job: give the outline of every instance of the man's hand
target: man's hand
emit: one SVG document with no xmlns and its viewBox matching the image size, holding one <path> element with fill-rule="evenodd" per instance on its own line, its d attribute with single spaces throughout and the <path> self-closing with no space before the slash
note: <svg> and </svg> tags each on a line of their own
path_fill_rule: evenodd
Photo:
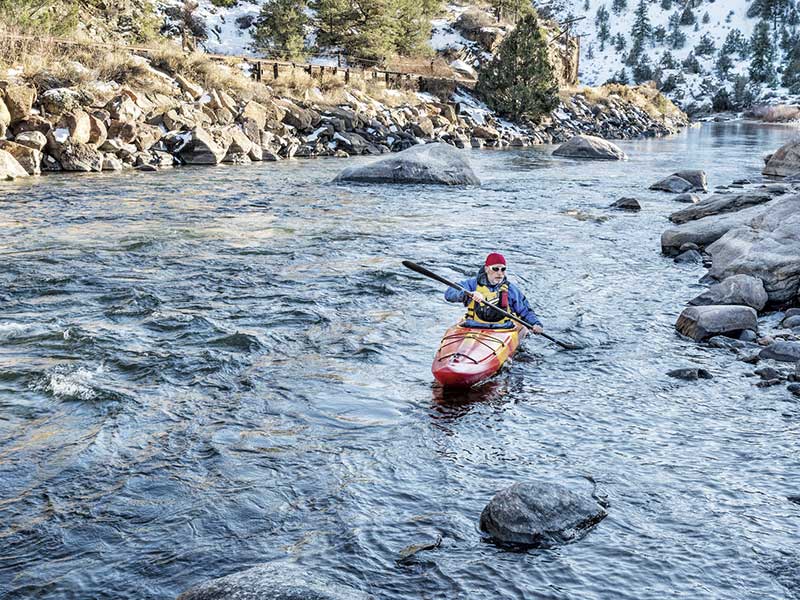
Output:
<svg viewBox="0 0 800 600">
<path fill-rule="evenodd" d="M 535 334 L 541 334 L 543 331 L 543 327 L 539 325 L 534 325 L 534 326 L 530 328 L 530 331 Z"/>
<path fill-rule="evenodd" d="M 478 304 L 482 303 L 485 299 L 483 295 L 480 292 L 476 291 L 469 293 L 468 291 L 468 296 L 475 300 Z"/>
</svg>

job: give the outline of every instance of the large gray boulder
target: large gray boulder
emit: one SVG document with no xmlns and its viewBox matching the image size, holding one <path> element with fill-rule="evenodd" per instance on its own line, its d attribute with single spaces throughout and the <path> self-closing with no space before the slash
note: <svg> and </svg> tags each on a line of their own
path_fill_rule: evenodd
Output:
<svg viewBox="0 0 800 600">
<path fill-rule="evenodd" d="M 443 143 L 416 145 L 398 153 L 365 165 L 346 168 L 334 180 L 338 182 L 351 181 L 377 183 L 410 183 L 460 185 L 480 185 L 480 181 L 472 170 L 463 152 Z"/>
<path fill-rule="evenodd" d="M 799 363 L 800 359 L 800 342 L 780 341 L 776 341 L 761 351 L 759 355 L 760 359 L 770 359 L 785 362 Z"/>
<path fill-rule="evenodd" d="M 192 165 L 217 165 L 224 159 L 227 154 L 229 144 L 222 143 L 207 130 L 199 127 L 183 135 L 183 143 L 174 150 L 180 157 L 183 162 Z"/>
<path fill-rule="evenodd" d="M 743 305 L 752 307 L 757 311 L 762 310 L 768 301 L 768 296 L 761 279 L 743 274 L 729 276 L 721 282 L 713 285 L 700 295 L 689 301 L 689 305 L 697 306 L 704 305 Z"/>
<path fill-rule="evenodd" d="M 262 565 L 237 573 L 209 581 L 193 587 L 179 595 L 177 600 L 367 600 L 367 595 L 339 582 L 323 581 L 317 574 L 293 564 L 285 562 L 277 562 Z"/>
<path fill-rule="evenodd" d="M 757 330 L 757 312 L 749 306 L 715 305 L 708 306 L 692 306 L 685 309 L 678 318 L 675 327 L 680 333 L 697 341 L 703 341 L 718 335 L 723 335 L 735 337 L 745 330 Z"/>
<path fill-rule="evenodd" d="M 627 155 L 616 145 L 608 141 L 598 137 L 587 135 L 577 135 L 561 145 L 553 153 L 554 156 L 560 156 L 573 158 L 607 160 L 622 160 L 627 159 Z"/>
<path fill-rule="evenodd" d="M 795 212 L 800 211 L 800 195 L 792 195 L 779 197 L 763 204 L 753 206 L 734 212 L 710 216 L 685 223 L 668 229 L 662 233 L 661 240 L 662 250 L 665 254 L 672 255 L 676 254 L 684 243 L 695 243 L 699 248 L 704 248 L 716 241 L 731 230 L 748 225 L 760 219 L 771 212 Z"/>
<path fill-rule="evenodd" d="M 594 525 L 607 516 L 607 511 L 591 495 L 580 495 L 560 484 L 540 482 L 516 483 L 497 493 L 481 513 L 480 526 L 494 541 L 502 543 L 541 546 L 570 542 L 588 531 Z"/>
<path fill-rule="evenodd" d="M 649 186 L 651 190 L 665 191 L 670 193 L 683 194 L 694 190 L 694 186 L 688 181 L 676 175 L 671 175 Z"/>
<path fill-rule="evenodd" d="M 791 176 L 800 173 L 800 139 L 795 139 L 786 144 L 773 153 L 762 171 L 764 175 L 780 176 L 782 177 Z"/>
<path fill-rule="evenodd" d="M 713 260 L 709 274 L 719 280 L 738 274 L 750 275 L 762 280 L 770 303 L 783 304 L 794 302 L 800 290 L 800 209 L 800 196 L 786 198 L 795 202 L 785 202 L 740 227 L 731 230 L 706 248 Z"/>
<path fill-rule="evenodd" d="M 0 139 L 0 149 L 4 150 L 13 156 L 29 175 L 39 175 L 41 171 L 42 154 L 39 150 L 17 143 Z"/>
<path fill-rule="evenodd" d="M 738 211 L 747 207 L 765 203 L 771 201 L 773 196 L 765 192 L 748 192 L 740 194 L 715 194 L 687 208 L 672 213 L 669 218 L 674 223 L 679 224 L 713 215 Z"/>
<path fill-rule="evenodd" d="M 705 171 L 701 170 L 682 170 L 673 174 L 687 181 L 693 186 L 694 191 L 700 191 L 705 192 L 708 190 L 707 177 Z"/>
</svg>

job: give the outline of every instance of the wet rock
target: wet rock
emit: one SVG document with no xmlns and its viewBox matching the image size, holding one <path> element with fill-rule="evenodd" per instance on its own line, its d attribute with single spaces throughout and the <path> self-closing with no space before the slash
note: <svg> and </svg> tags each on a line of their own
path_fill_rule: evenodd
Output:
<svg viewBox="0 0 800 600">
<path fill-rule="evenodd" d="M 669 371 L 667 375 L 671 377 L 689 381 L 692 381 L 700 379 L 714 379 L 710 372 L 702 368 L 682 368 Z"/>
<path fill-rule="evenodd" d="M 683 203 L 694 204 L 700 202 L 700 196 L 696 194 L 692 193 L 682 193 L 677 195 L 672 198 L 674 201 Z"/>
<path fill-rule="evenodd" d="M 800 140 L 792 140 L 784 145 L 771 155 L 766 165 L 762 171 L 764 175 L 778 176 L 782 177 L 791 176 L 800 173 Z"/>
<path fill-rule="evenodd" d="M 800 315 L 793 315 L 787 317 L 782 321 L 781 326 L 784 328 L 791 328 L 800 327 Z"/>
<path fill-rule="evenodd" d="M 616 145 L 608 141 L 598 137 L 587 135 L 577 135 L 557 148 L 553 153 L 554 156 L 558 156 L 587 159 L 612 160 L 622 160 L 627 159 L 626 154 Z"/>
<path fill-rule="evenodd" d="M 262 565 L 197 585 L 179 595 L 177 600 L 367 600 L 367 595 L 340 582 L 325 581 L 315 572 L 287 562 L 275 562 Z"/>
<path fill-rule="evenodd" d="M 641 206 L 637 199 L 628 197 L 623 197 L 611 204 L 610 208 L 629 211 L 637 211 L 641 210 Z"/>
<path fill-rule="evenodd" d="M 708 339 L 707 344 L 712 347 L 745 353 L 760 351 L 759 345 L 739 339 L 734 339 L 721 334 Z"/>
<path fill-rule="evenodd" d="M 769 202 L 773 197 L 766 193 L 749 192 L 740 194 L 714 195 L 688 208 L 672 213 L 669 218 L 674 223 L 679 224 L 713 215 L 737 211 L 747 207 Z"/>
<path fill-rule="evenodd" d="M 678 194 L 693 191 L 694 187 L 690 182 L 676 175 L 671 175 L 659 181 L 650 186 L 651 191 L 652 190 L 664 191 Z"/>
<path fill-rule="evenodd" d="M 750 342 L 755 343 L 758 337 L 756 332 L 751 330 L 745 330 L 739 335 L 739 340 L 746 342 Z"/>
<path fill-rule="evenodd" d="M 761 280 L 749 275 L 734 275 L 713 286 L 687 303 L 692 306 L 711 305 L 742 305 L 749 306 L 758 311 L 762 310 L 767 303 L 768 297 Z"/>
<path fill-rule="evenodd" d="M 689 242 L 688 243 L 682 244 L 679 250 L 680 253 L 686 252 L 690 250 L 694 250 L 698 251 L 701 249 L 696 244 Z"/>
<path fill-rule="evenodd" d="M 760 358 L 793 363 L 800 361 L 800 342 L 776 341 L 761 351 Z"/>
<path fill-rule="evenodd" d="M 782 374 L 774 368 L 770 367 L 764 367 L 754 371 L 755 375 L 759 376 L 762 380 L 773 380 L 777 379 L 779 380 L 783 378 Z"/>
<path fill-rule="evenodd" d="M 694 264 L 703 263 L 703 258 L 702 254 L 698 251 L 694 249 L 690 249 L 683 252 L 676 257 L 675 256 L 674 262 L 680 264 Z"/>
<path fill-rule="evenodd" d="M 757 330 L 757 313 L 753 308 L 746 306 L 729 306 L 711 305 L 709 306 L 694 306 L 684 309 L 676 323 L 676 328 L 680 333 L 697 341 L 703 341 L 717 335 L 736 336 L 746 329 Z"/>
<path fill-rule="evenodd" d="M 334 139 L 337 145 L 337 149 L 340 147 L 346 151 L 351 155 L 360 155 L 365 152 L 369 143 L 365 138 L 358 134 L 350 132 L 344 132 L 340 133 L 336 133 Z"/>
<path fill-rule="evenodd" d="M 701 170 L 684 170 L 674 173 L 674 175 L 688 181 L 693 187 L 694 191 L 700 191 L 705 192 L 708 190 L 707 177 L 705 172 Z"/>
<path fill-rule="evenodd" d="M 782 379 L 766 379 L 756 383 L 756 387 L 763 388 L 771 387 L 782 384 Z"/>
<path fill-rule="evenodd" d="M 800 383 L 792 383 L 787 386 L 787 390 L 797 397 L 800 397 Z M 795 502 L 800 505 L 800 496 L 798 496 Z"/>
<path fill-rule="evenodd" d="M 14 180 L 20 178 L 25 178 L 29 176 L 27 172 L 11 154 L 4 150 L 0 149 L 0 181 Z"/>
<path fill-rule="evenodd" d="M 570 542 L 583 535 L 593 526 L 607 516 L 606 510 L 591 495 L 582 496 L 559 484 L 539 482 L 517 483 L 497 493 L 481 513 L 480 526 L 495 542 L 535 546 L 545 546 Z"/>
<path fill-rule="evenodd" d="M 480 185 L 480 181 L 471 169 L 464 153 L 450 146 L 439 143 L 418 145 L 398 153 L 365 165 L 346 168 L 336 177 L 335 181 L 354 181 L 378 183 L 419 183 L 457 185 Z"/>
<path fill-rule="evenodd" d="M 106 154 L 103 159 L 102 166 L 102 171 L 119 171 L 123 169 L 123 164 L 121 160 L 115 156 L 110 154 Z"/>
</svg>

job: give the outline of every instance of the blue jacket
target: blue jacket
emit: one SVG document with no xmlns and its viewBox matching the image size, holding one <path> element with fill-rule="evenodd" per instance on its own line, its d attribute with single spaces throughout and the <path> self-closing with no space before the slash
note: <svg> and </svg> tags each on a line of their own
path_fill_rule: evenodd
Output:
<svg viewBox="0 0 800 600">
<path fill-rule="evenodd" d="M 460 286 L 471 292 L 477 290 L 479 278 L 481 280 L 481 284 L 487 286 L 490 290 L 495 291 L 504 283 L 508 283 L 508 299 L 511 312 L 531 325 L 536 325 L 543 326 L 537 315 L 530 306 L 525 296 L 519 288 L 505 279 L 495 286 L 489 285 L 488 281 L 482 267 L 479 275 L 460 282 Z M 465 293 L 453 288 L 448 288 L 445 293 L 445 299 L 450 302 L 467 304 L 467 298 Z"/>
</svg>

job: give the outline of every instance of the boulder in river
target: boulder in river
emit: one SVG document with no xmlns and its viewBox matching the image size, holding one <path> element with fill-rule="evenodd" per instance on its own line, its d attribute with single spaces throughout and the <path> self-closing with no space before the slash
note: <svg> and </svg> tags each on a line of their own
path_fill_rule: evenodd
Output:
<svg viewBox="0 0 800 600">
<path fill-rule="evenodd" d="M 28 173 L 10 153 L 4 150 L 0 149 L 0 181 L 29 177 Z"/>
<path fill-rule="evenodd" d="M 480 185 L 480 181 L 474 173 L 466 159 L 464 152 L 443 143 L 435 143 L 413 146 L 403 151 L 364 165 L 345 168 L 334 180 L 338 182 L 348 181 L 378 183 L 409 183 L 459 185 Z"/>
<path fill-rule="evenodd" d="M 800 140 L 792 140 L 784 145 L 771 155 L 762 172 L 766 175 L 785 177 L 794 175 L 800 173 Z"/>
<path fill-rule="evenodd" d="M 718 335 L 737 336 L 744 330 L 757 330 L 757 314 L 755 310 L 748 306 L 715 305 L 707 306 L 694 306 L 684 309 L 676 323 L 676 328 L 680 333 L 697 341 L 703 341 Z"/>
<path fill-rule="evenodd" d="M 561 484 L 537 482 L 515 484 L 497 493 L 481 513 L 480 526 L 495 542 L 515 545 L 546 546 L 573 541 L 583 535 L 593 526 L 607 516 L 607 512 L 593 495 L 580 495 Z"/>
<path fill-rule="evenodd" d="M 628 197 L 623 197 L 611 204 L 610 208 L 629 211 L 641 211 L 641 206 L 637 199 Z"/>
<path fill-rule="evenodd" d="M 686 193 L 694 190 L 694 186 L 688 181 L 676 175 L 671 175 L 649 186 L 651 190 L 665 191 L 667 192 L 679 194 Z"/>
<path fill-rule="evenodd" d="M 569 140 L 558 147 L 553 153 L 554 156 L 560 156 L 574 158 L 606 160 L 623 160 L 627 159 L 627 155 L 616 145 L 599 137 L 587 135 L 576 135 Z"/>
<path fill-rule="evenodd" d="M 769 359 L 784 362 L 788 362 L 797 363 L 800 359 L 800 342 L 777 341 L 762 350 L 760 354 L 760 359 Z"/>
<path fill-rule="evenodd" d="M 277 562 L 262 565 L 197 585 L 179 595 L 177 600 L 367 600 L 367 595 L 340 582 L 325 581 L 315 573 L 288 562 Z"/>
<path fill-rule="evenodd" d="M 700 202 L 700 196 L 694 193 L 683 193 L 679 194 L 672 198 L 674 201 L 684 203 L 691 204 L 695 204 Z"/>
<path fill-rule="evenodd" d="M 760 312 L 767 303 L 768 297 L 761 279 L 744 274 L 740 274 L 725 278 L 722 282 L 713 285 L 700 295 L 689 301 L 688 305 L 747 305 Z"/>
<path fill-rule="evenodd" d="M 667 375 L 674 378 L 690 381 L 694 381 L 700 379 L 714 379 L 711 373 L 705 369 L 695 367 L 693 368 L 687 368 L 675 369 L 667 372 Z"/>
<path fill-rule="evenodd" d="M 774 198 L 766 192 L 747 192 L 739 194 L 715 194 L 694 205 L 671 214 L 669 218 L 674 223 L 679 224 L 713 215 L 738 211 L 746 207 L 766 203 Z"/>
<path fill-rule="evenodd" d="M 712 259 L 712 265 L 709 273 L 713 278 L 722 279 L 738 274 L 747 274 L 762 280 L 770 302 L 774 304 L 784 304 L 796 301 L 800 288 L 800 209 L 800 196 L 790 196 L 778 201 L 774 208 L 746 225 L 731 230 L 706 248 Z"/>
<path fill-rule="evenodd" d="M 693 186 L 694 191 L 700 191 L 704 192 L 708 191 L 707 177 L 705 171 L 701 170 L 683 170 L 672 174 L 687 181 Z"/>
</svg>

